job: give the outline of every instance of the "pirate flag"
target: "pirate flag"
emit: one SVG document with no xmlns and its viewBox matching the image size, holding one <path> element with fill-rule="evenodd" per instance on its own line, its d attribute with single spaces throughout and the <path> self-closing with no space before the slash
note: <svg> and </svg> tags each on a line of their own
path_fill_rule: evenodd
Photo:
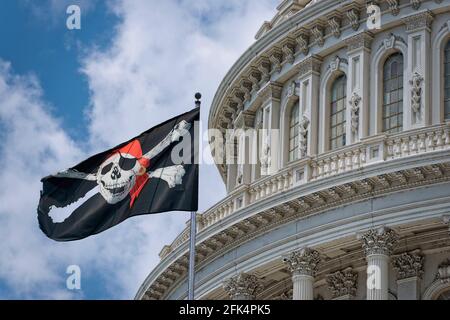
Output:
<svg viewBox="0 0 450 320">
<path fill-rule="evenodd" d="M 78 240 L 101 232 L 116 225 L 132 216 L 170 211 L 196 211 L 198 204 L 198 172 L 196 139 L 194 137 L 194 122 L 199 120 L 199 107 L 189 112 L 167 121 L 116 147 L 93 156 L 74 167 L 42 179 L 43 186 L 38 208 L 38 219 L 41 230 L 50 238 L 57 241 L 65 241 Z M 52 207 L 63 208 L 81 199 L 94 188 L 98 192 L 80 205 L 62 222 L 54 222 L 49 214 Z"/>
</svg>

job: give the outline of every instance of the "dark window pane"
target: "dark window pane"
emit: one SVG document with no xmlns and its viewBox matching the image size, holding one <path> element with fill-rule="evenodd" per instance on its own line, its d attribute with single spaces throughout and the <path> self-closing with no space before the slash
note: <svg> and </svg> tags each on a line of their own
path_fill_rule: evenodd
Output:
<svg viewBox="0 0 450 320">
<path fill-rule="evenodd" d="M 449 121 L 450 117 L 450 101 L 449 103 L 450 97 L 450 40 L 449 40 L 446 45 L 444 56 L 445 58 L 444 62 L 445 68 L 444 73 L 445 71 L 444 78 L 444 86 L 445 90 L 444 95 L 444 119 Z"/>
<path fill-rule="evenodd" d="M 297 159 L 298 155 L 298 142 L 299 138 L 298 135 L 299 127 L 298 129 L 299 121 L 299 105 L 295 105 L 292 109 L 291 111 L 290 118 L 289 139 L 289 161 L 293 161 Z"/>
<path fill-rule="evenodd" d="M 383 77 L 383 108 L 382 115 L 384 119 L 383 122 L 383 131 L 389 133 L 401 131 L 402 127 L 402 121 L 398 120 L 402 117 L 403 109 L 403 57 L 401 53 L 395 53 L 388 57 L 388 58 L 385 62 L 383 69 L 384 72 Z"/>
<path fill-rule="evenodd" d="M 335 80 L 331 88 L 331 92 L 330 97 L 331 97 L 330 106 L 330 149 L 334 149 L 345 145 L 344 141 L 342 137 L 345 131 L 345 113 L 347 100 L 346 97 L 346 82 L 347 80 L 345 75 L 342 75 Z"/>
</svg>

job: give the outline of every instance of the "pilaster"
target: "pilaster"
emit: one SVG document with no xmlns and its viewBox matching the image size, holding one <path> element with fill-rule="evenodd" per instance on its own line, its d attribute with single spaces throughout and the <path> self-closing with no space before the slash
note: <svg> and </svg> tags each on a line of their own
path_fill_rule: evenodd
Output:
<svg viewBox="0 0 450 320">
<path fill-rule="evenodd" d="M 299 113 L 301 126 L 300 130 L 306 139 L 306 154 L 300 155 L 300 158 L 318 154 L 319 113 L 320 79 L 320 68 L 323 60 L 317 56 L 312 56 L 302 61 L 298 71 L 300 87 L 300 108 Z"/>
<path fill-rule="evenodd" d="M 347 128 L 347 144 L 357 143 L 363 138 L 369 136 L 370 100 L 369 94 L 370 80 L 369 76 L 370 72 L 371 52 L 371 44 L 374 36 L 369 32 L 363 32 L 346 40 L 349 64 L 347 83 L 347 97 L 348 101 L 347 114 L 348 123 Z"/>
<path fill-rule="evenodd" d="M 417 251 L 407 253 L 403 253 L 397 256 L 392 256 L 392 263 L 393 267 L 397 274 L 397 279 L 398 291 L 397 289 L 398 300 L 420 300 L 420 284 L 422 276 L 424 272 L 423 265 L 424 261 L 424 257 L 420 255 Z"/>
<path fill-rule="evenodd" d="M 407 80 L 408 86 L 405 90 L 409 92 L 407 100 L 404 105 L 404 130 L 426 126 L 431 124 L 431 63 L 431 27 L 433 19 L 433 13 L 427 11 L 402 19 L 406 26 L 406 31 L 408 34 L 408 44 L 407 71 L 405 75 Z"/>
<path fill-rule="evenodd" d="M 254 153 L 254 147 L 257 142 L 257 131 L 252 128 L 254 123 L 255 114 L 247 110 L 239 113 L 235 121 L 235 128 L 234 133 L 238 142 L 237 153 L 237 162 L 236 185 L 249 184 L 251 181 L 252 166 L 256 161 L 256 155 Z"/>
<path fill-rule="evenodd" d="M 279 154 L 280 134 L 279 130 L 280 120 L 280 103 L 282 88 L 282 86 L 276 83 L 269 83 L 258 92 L 258 99 L 260 99 L 262 106 L 262 132 L 260 156 L 261 170 L 261 176 L 270 175 L 276 173 L 279 168 Z"/>
</svg>

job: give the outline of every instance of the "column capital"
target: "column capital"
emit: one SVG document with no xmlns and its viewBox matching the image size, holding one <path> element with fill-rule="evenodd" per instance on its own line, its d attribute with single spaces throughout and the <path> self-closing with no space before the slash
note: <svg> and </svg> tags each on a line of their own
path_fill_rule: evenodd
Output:
<svg viewBox="0 0 450 320">
<path fill-rule="evenodd" d="M 399 255 L 392 257 L 392 264 L 394 269 L 397 273 L 397 279 L 400 280 L 414 277 L 421 278 L 424 272 L 423 265 L 424 261 L 424 257 L 417 252 L 411 252 L 407 253 L 403 253 Z"/>
<path fill-rule="evenodd" d="M 246 129 L 253 128 L 254 125 L 255 113 L 247 110 L 242 110 L 238 115 L 235 120 L 235 129 Z"/>
<path fill-rule="evenodd" d="M 426 30 L 431 31 L 431 27 L 434 16 L 431 11 L 426 11 L 421 13 L 407 17 L 402 20 L 406 26 L 406 31 L 409 32 L 414 32 L 422 30 Z"/>
<path fill-rule="evenodd" d="M 308 275 L 314 277 L 317 271 L 318 265 L 320 261 L 320 255 L 318 251 L 308 248 L 304 248 L 293 252 L 283 257 L 283 261 L 287 264 L 291 272 L 295 275 Z"/>
<path fill-rule="evenodd" d="M 371 49 L 371 45 L 374 37 L 372 33 L 367 31 L 368 32 L 362 32 L 349 38 L 345 40 L 345 44 L 347 45 L 347 50 L 350 52 L 355 50 L 364 49 L 369 50 Z"/>
<path fill-rule="evenodd" d="M 257 98 L 260 99 L 261 103 L 266 103 L 267 101 L 274 100 L 279 101 L 281 98 L 282 88 L 283 88 L 281 84 L 274 82 L 268 82 L 265 86 L 261 88 L 257 95 Z"/>
<path fill-rule="evenodd" d="M 231 298 L 242 297 L 247 297 L 251 299 L 255 299 L 258 294 L 264 289 L 260 282 L 259 278 L 254 275 L 245 273 L 241 273 L 225 281 L 223 285 L 224 290 L 226 291 Z"/>
<path fill-rule="evenodd" d="M 301 62 L 298 65 L 298 74 L 300 78 L 302 78 L 313 73 L 315 73 L 320 74 L 320 70 L 323 60 L 318 56 L 316 54 L 305 59 Z"/>
<path fill-rule="evenodd" d="M 328 287 L 332 294 L 334 298 L 341 297 L 347 295 L 355 297 L 357 288 L 358 273 L 351 268 L 347 268 L 347 269 L 340 271 L 327 275 L 326 279 Z"/>
<path fill-rule="evenodd" d="M 398 235 L 391 229 L 383 227 L 376 229 L 372 229 L 362 234 L 359 234 L 358 237 L 362 242 L 362 246 L 365 252 L 366 256 L 377 254 L 380 254 L 389 256 L 392 252 L 398 240 Z"/>
</svg>

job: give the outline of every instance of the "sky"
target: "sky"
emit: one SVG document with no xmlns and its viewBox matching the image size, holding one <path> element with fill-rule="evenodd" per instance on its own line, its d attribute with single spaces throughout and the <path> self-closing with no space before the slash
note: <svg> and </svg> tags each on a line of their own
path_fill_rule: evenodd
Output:
<svg viewBox="0 0 450 320">
<path fill-rule="evenodd" d="M 170 243 L 185 228 L 189 213 L 177 212 L 131 218 L 121 224 L 98 235 L 76 242 L 58 243 L 48 239 L 39 229 L 36 212 L 42 177 L 73 166 L 90 155 L 114 146 L 167 119 L 192 108 L 195 92 L 202 91 L 202 122 L 206 128 L 209 108 L 216 89 L 230 67 L 252 43 L 259 27 L 273 16 L 279 0 L 1 0 L 0 5 L 0 200 L 0 299 L 133 299 L 140 285 L 159 261 L 158 255 L 163 246 Z M 214 165 L 204 165 L 200 169 L 200 213 L 225 196 L 224 185 Z M 66 27 L 67 7 L 75 4 L 81 8 L 81 30 L 70 30 Z M 78 265 L 81 271 L 81 289 L 67 289 L 67 267 Z"/>
</svg>

